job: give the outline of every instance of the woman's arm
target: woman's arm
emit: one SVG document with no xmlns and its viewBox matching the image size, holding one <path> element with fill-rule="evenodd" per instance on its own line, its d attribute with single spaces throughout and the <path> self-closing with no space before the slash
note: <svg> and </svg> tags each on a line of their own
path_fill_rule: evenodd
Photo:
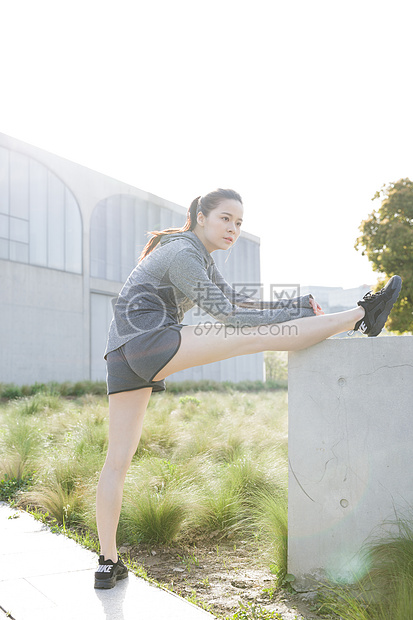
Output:
<svg viewBox="0 0 413 620">
<path fill-rule="evenodd" d="M 291 298 L 283 298 L 271 301 L 263 301 L 259 299 L 251 297 L 247 295 L 239 293 L 233 289 L 223 277 L 219 271 L 215 266 L 215 270 L 213 278 L 214 281 L 228 299 L 234 304 L 241 307 L 261 309 L 274 309 L 288 307 L 286 308 L 310 307 L 310 299 L 312 299 L 312 295 L 308 295 Z"/>
<path fill-rule="evenodd" d="M 262 309 L 255 306 L 241 306 L 225 295 L 219 286 L 209 278 L 201 256 L 191 248 L 184 248 L 174 256 L 168 270 L 168 275 L 171 283 L 195 304 L 222 324 L 242 326 L 252 326 L 270 324 L 283 322 L 304 316 L 315 315 L 312 306 L 308 301 L 306 305 L 297 306 L 293 304 Z M 260 300 L 253 300 L 255 304 L 260 304 Z M 245 301 L 245 297 L 241 301 Z"/>
</svg>

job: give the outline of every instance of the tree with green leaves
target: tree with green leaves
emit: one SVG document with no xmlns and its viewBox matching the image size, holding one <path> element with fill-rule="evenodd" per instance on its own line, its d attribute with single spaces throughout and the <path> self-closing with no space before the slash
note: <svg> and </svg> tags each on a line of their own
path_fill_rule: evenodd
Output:
<svg viewBox="0 0 413 620">
<path fill-rule="evenodd" d="M 413 331 L 413 182 L 405 178 L 381 188 L 371 200 L 381 200 L 381 206 L 370 214 L 367 219 L 362 222 L 359 228 L 361 234 L 356 241 L 355 248 L 362 251 L 362 255 L 366 255 L 372 264 L 374 270 L 387 277 L 397 274 L 403 278 L 403 285 L 399 298 L 392 311 L 387 326 L 391 330 L 400 333 Z M 380 277 L 376 290 L 383 286 L 386 278 Z"/>
</svg>

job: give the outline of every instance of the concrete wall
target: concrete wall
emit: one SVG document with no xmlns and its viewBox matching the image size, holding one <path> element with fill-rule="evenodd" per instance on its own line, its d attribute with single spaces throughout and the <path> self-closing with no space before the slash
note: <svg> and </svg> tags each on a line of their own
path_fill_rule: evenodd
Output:
<svg viewBox="0 0 413 620">
<path fill-rule="evenodd" d="M 83 280 L 81 275 L 9 261 L 0 260 L 1 319 L 0 324 L 0 382 L 23 383 L 30 378 L 30 383 L 49 381 L 75 381 L 82 377 L 89 377 L 88 343 L 84 338 L 83 324 L 84 320 L 84 307 Z"/>
<path fill-rule="evenodd" d="M 303 590 L 314 588 L 314 581 L 325 577 L 353 582 L 365 569 L 361 548 L 372 535 L 379 533 L 379 526 L 397 514 L 406 514 L 406 508 L 413 506 L 413 336 L 375 338 L 357 337 L 342 339 L 330 339 L 306 350 L 289 354 L 289 532 L 288 571 L 297 577 L 293 586 Z"/>
</svg>

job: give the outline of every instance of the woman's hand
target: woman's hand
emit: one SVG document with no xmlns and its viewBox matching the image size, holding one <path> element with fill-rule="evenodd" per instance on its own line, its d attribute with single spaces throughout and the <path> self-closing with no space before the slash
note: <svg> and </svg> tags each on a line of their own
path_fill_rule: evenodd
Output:
<svg viewBox="0 0 413 620">
<path fill-rule="evenodd" d="M 316 302 L 314 298 L 310 297 L 309 301 L 313 309 L 314 313 L 316 316 L 323 315 L 325 314 L 320 305 Z"/>
</svg>

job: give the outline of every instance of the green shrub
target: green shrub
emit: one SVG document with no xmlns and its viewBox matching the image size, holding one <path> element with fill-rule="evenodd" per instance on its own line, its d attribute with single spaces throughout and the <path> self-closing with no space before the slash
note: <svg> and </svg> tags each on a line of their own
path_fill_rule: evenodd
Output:
<svg viewBox="0 0 413 620">
<path fill-rule="evenodd" d="M 15 499 L 19 491 L 29 488 L 32 481 L 32 477 L 30 476 L 23 478 L 15 478 L 17 477 L 9 478 L 8 476 L 4 476 L 0 481 L 0 501 L 10 501 Z"/>
<path fill-rule="evenodd" d="M 243 501 L 248 502 L 255 503 L 258 494 L 263 493 L 273 494 L 276 490 L 274 483 L 271 481 L 266 469 L 252 456 L 243 456 L 229 463 L 226 472 L 226 477 L 230 486 L 238 491 Z"/>
<path fill-rule="evenodd" d="M 31 476 L 35 470 L 37 457 L 39 456 L 42 443 L 42 436 L 40 430 L 34 425 L 32 421 L 17 415 L 15 416 L 9 415 L 3 422 L 7 426 L 3 429 L 0 446 L 1 451 L 0 466 L 0 475 L 8 479 L 22 480 Z"/>
<path fill-rule="evenodd" d="M 133 545 L 141 542 L 152 543 L 170 544 L 179 534 L 183 526 L 187 514 L 185 498 L 182 493 L 171 487 L 167 487 L 157 492 L 150 489 L 143 489 L 139 485 L 126 488 L 124 506 L 119 525 L 118 538 Z"/>
<path fill-rule="evenodd" d="M 218 479 L 213 483 L 211 482 L 209 487 L 207 486 L 202 489 L 202 495 L 198 501 L 196 518 L 196 522 L 200 530 L 207 533 L 211 533 L 215 532 L 226 535 L 231 534 L 237 530 L 240 523 L 243 519 L 242 507 L 240 494 L 237 489 L 229 487 L 226 482 Z"/>
<path fill-rule="evenodd" d="M 48 391 L 39 391 L 31 396 L 18 398 L 13 402 L 16 413 L 24 415 L 33 415 L 37 413 L 59 409 L 62 405 L 60 397 L 56 394 Z"/>
<path fill-rule="evenodd" d="M 103 466 L 103 459 L 107 452 L 108 440 L 108 426 L 106 420 L 89 417 L 75 430 L 73 440 L 74 444 L 73 449 L 75 455 L 80 459 L 84 460 L 90 458 L 95 454 L 94 462 Z"/>
<path fill-rule="evenodd" d="M 37 393 L 52 393 L 65 397 L 74 398 L 88 394 L 106 396 L 107 390 L 105 381 L 93 381 L 85 380 L 76 382 L 64 382 L 60 383 L 54 382 L 18 386 L 14 384 L 8 384 L 0 383 L 0 399 L 8 400 L 28 396 L 32 396 Z M 179 382 L 167 381 L 167 393 L 174 394 L 201 392 L 230 393 L 235 392 L 258 392 L 285 389 L 287 385 L 286 379 L 269 377 L 265 382 L 257 380 L 255 381 L 247 380 L 236 383 L 228 381 L 219 382 L 210 380 L 192 381 L 188 380 Z M 163 393 L 154 393 L 155 400 Z"/>
<path fill-rule="evenodd" d="M 228 381 L 217 382 L 210 380 L 193 381 L 171 382 L 167 382 L 167 391 L 174 394 L 200 391 L 201 392 L 209 392 L 226 393 L 235 391 L 242 392 L 259 392 L 264 391 L 285 389 L 287 385 L 286 380 L 271 379 L 264 382 L 258 380 L 254 381 L 247 380 L 235 383 Z"/>
<path fill-rule="evenodd" d="M 38 506 L 45 510 L 50 515 L 55 518 L 59 524 L 70 525 L 78 525 L 84 522 L 85 500 L 82 487 L 68 487 L 54 480 L 50 482 L 47 486 L 39 487 L 35 491 L 30 491 L 24 496 L 20 500 L 19 504 L 26 507 L 32 505 Z"/>
<path fill-rule="evenodd" d="M 366 565 L 370 566 L 367 575 L 350 587 L 342 587 L 334 583 L 330 584 L 327 594 L 323 595 L 320 609 L 324 612 L 332 612 L 340 616 L 344 620 L 406 620 L 412 617 L 413 601 L 413 523 L 402 518 L 395 522 L 390 524 L 391 532 L 384 532 L 383 537 L 369 543 L 366 549 Z"/>
<path fill-rule="evenodd" d="M 44 463 L 42 473 L 38 472 L 32 489 L 20 498 L 20 505 L 35 505 L 41 507 L 57 520 L 61 524 L 80 524 L 84 522 L 84 513 L 87 508 L 87 500 L 91 500 L 87 490 L 88 486 L 92 484 L 95 488 L 97 473 L 103 465 L 103 454 L 98 457 L 92 452 L 85 454 L 80 458 L 71 451 L 62 455 L 54 454 L 48 463 Z"/>
<path fill-rule="evenodd" d="M 282 583 L 287 573 L 288 541 L 288 504 L 287 493 L 286 490 L 278 494 L 274 494 L 264 491 L 260 491 L 255 495 L 254 512 L 255 522 L 261 538 L 267 541 L 269 545 L 267 550 L 270 555 L 271 560 L 272 570 L 279 585 Z"/>
<path fill-rule="evenodd" d="M 188 403 L 193 405 L 198 406 L 201 404 L 201 401 L 197 398 L 193 396 L 184 396 L 179 398 L 179 403 L 183 405 L 185 405 Z"/>
<path fill-rule="evenodd" d="M 93 382 L 93 381 L 86 380 L 73 383 L 69 382 L 57 383 L 58 382 L 40 383 L 36 383 L 32 385 L 26 385 L 18 386 L 14 384 L 8 384 L 0 383 L 0 398 L 7 400 L 31 396 L 40 393 L 46 393 L 58 395 L 65 397 L 76 397 L 87 394 L 100 395 L 106 395 L 107 388 L 104 381 Z"/>
<path fill-rule="evenodd" d="M 23 395 L 22 390 L 22 388 L 13 384 L 7 384 L 1 383 L 0 386 L 0 397 L 4 399 L 12 399 L 20 397 Z"/>
</svg>

